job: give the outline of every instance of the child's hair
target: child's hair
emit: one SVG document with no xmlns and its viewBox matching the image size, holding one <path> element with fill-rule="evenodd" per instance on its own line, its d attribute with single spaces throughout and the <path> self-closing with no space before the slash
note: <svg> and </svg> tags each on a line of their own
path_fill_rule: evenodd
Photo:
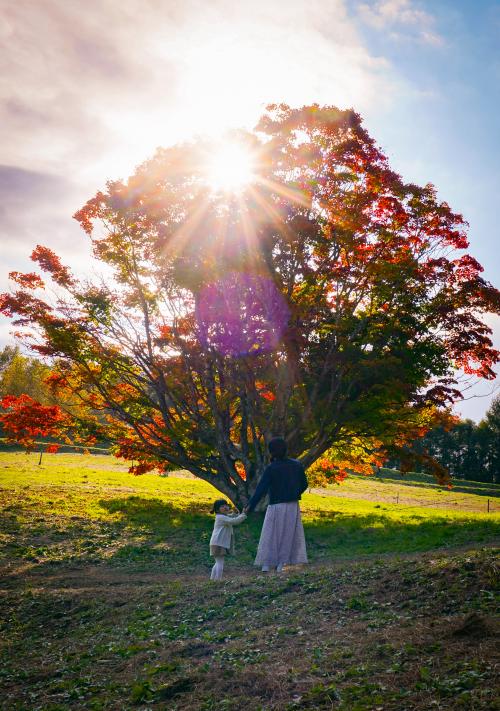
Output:
<svg viewBox="0 0 500 711">
<path fill-rule="evenodd" d="M 287 452 L 287 445 L 285 440 L 281 437 L 275 437 L 270 440 L 268 445 L 268 449 L 272 460 L 279 459 L 285 459 Z"/>
<path fill-rule="evenodd" d="M 228 502 L 223 499 L 219 499 L 214 502 L 211 512 L 217 514 L 222 506 L 226 505 L 229 506 Z"/>
</svg>

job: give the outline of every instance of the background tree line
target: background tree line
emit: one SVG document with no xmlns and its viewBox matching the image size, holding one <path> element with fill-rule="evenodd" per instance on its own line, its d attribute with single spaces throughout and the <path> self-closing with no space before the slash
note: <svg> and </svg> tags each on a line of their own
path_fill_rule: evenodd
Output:
<svg viewBox="0 0 500 711">
<path fill-rule="evenodd" d="M 455 426 L 448 430 L 442 427 L 431 429 L 415 446 L 421 449 L 425 450 L 448 469 L 453 478 L 498 483 L 500 479 L 500 396 L 496 396 L 484 417 L 478 425 L 469 419 L 457 422 Z"/>
<path fill-rule="evenodd" d="M 448 470 L 452 478 L 495 483 L 500 482 L 500 395 L 497 395 L 484 417 L 478 424 L 469 419 L 459 420 L 451 427 L 438 426 L 431 429 L 420 439 L 413 443 L 413 448 L 420 452 L 425 452 L 434 458 Z M 392 457 L 385 465 L 398 469 L 401 462 Z M 414 467 L 415 471 L 423 471 L 422 467 L 417 461 Z"/>
<path fill-rule="evenodd" d="M 450 429 L 438 427 L 432 429 L 413 446 L 422 452 L 426 451 L 444 466 L 454 478 L 498 483 L 500 479 L 500 394 L 493 401 L 483 420 L 478 425 L 470 419 L 459 421 Z M 37 358 L 23 355 L 18 347 L 7 345 L 0 352 L 0 398 L 6 395 L 20 395 L 24 393 L 45 405 L 59 404 L 57 397 L 44 381 L 51 369 Z M 397 468 L 400 462 L 392 459 L 388 464 Z M 421 467 L 416 463 L 415 470 L 420 471 Z"/>
<path fill-rule="evenodd" d="M 40 419 L 48 418 L 48 428 L 46 434 L 40 434 L 40 424 L 43 431 L 43 422 L 39 423 L 32 422 L 27 425 L 24 419 L 25 415 L 22 409 L 15 412 L 14 417 L 19 419 L 20 431 L 24 430 L 28 426 L 35 425 L 31 438 L 39 443 L 46 443 L 53 448 L 45 451 L 56 451 L 52 444 L 57 442 L 63 446 L 69 446 L 72 450 L 74 441 L 71 435 L 65 436 L 61 433 L 50 429 L 50 408 L 56 408 L 70 415 L 82 408 L 77 399 L 66 392 L 57 391 L 50 386 L 49 377 L 52 369 L 45 363 L 36 357 L 23 354 L 18 346 L 6 345 L 0 352 L 0 404 L 3 398 L 13 396 L 22 400 L 26 396 L 41 406 Z M 9 433 L 0 418 L 0 449 L 9 446 Z M 103 438 L 99 438 L 98 448 L 109 448 L 110 442 Z M 18 443 L 25 447 L 25 442 L 18 439 Z M 42 451 L 43 447 L 37 445 L 37 450 Z M 95 416 L 99 418 L 101 414 L 96 412 Z"/>
<path fill-rule="evenodd" d="M 50 371 L 49 367 L 36 358 L 23 355 L 18 347 L 7 345 L 0 352 L 0 398 L 9 395 L 19 396 L 24 393 L 43 404 L 54 404 L 54 396 L 44 381 Z"/>
</svg>

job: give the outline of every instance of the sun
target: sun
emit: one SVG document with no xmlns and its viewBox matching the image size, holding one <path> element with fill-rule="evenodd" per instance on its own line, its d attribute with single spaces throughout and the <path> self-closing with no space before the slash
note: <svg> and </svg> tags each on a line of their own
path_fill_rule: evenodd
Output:
<svg viewBox="0 0 500 711">
<path fill-rule="evenodd" d="M 208 162 L 206 173 L 207 181 L 213 190 L 217 192 L 229 192 L 236 193 L 243 192 L 249 184 L 255 180 L 253 158 L 249 150 L 243 145 L 239 143 L 226 141 L 217 149 L 211 157 Z"/>
</svg>

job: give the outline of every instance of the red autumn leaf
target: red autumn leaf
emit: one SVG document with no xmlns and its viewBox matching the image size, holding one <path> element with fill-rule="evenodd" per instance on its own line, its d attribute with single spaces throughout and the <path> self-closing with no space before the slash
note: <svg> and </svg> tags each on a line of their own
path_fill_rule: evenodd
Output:
<svg viewBox="0 0 500 711">
<path fill-rule="evenodd" d="M 27 289 L 44 288 L 44 283 L 40 276 L 35 273 L 22 273 L 15 271 L 9 273 L 9 278 L 20 286 Z"/>
<path fill-rule="evenodd" d="M 55 282 L 62 286 L 69 286 L 73 283 L 73 279 L 67 267 L 63 266 L 58 256 L 51 250 L 49 248 L 38 245 L 33 251 L 31 255 L 31 260 L 38 262 L 41 268 L 46 272 L 50 273 Z"/>
<path fill-rule="evenodd" d="M 60 447 L 60 445 L 58 444 L 50 444 L 46 446 L 46 452 L 49 453 L 56 453 L 59 451 Z"/>
</svg>

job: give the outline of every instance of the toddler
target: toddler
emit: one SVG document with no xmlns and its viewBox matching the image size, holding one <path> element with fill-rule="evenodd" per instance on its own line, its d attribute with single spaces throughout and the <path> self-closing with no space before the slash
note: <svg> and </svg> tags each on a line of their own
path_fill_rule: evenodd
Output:
<svg viewBox="0 0 500 711">
<path fill-rule="evenodd" d="M 232 510 L 230 505 L 226 500 L 220 499 L 215 501 L 211 512 L 215 514 L 215 520 L 213 532 L 210 541 L 210 555 L 214 557 L 215 563 L 212 569 L 210 579 L 219 581 L 222 577 L 224 566 L 224 556 L 229 553 L 234 553 L 234 537 L 233 526 L 240 524 L 247 518 L 246 514 L 230 515 Z"/>
</svg>

